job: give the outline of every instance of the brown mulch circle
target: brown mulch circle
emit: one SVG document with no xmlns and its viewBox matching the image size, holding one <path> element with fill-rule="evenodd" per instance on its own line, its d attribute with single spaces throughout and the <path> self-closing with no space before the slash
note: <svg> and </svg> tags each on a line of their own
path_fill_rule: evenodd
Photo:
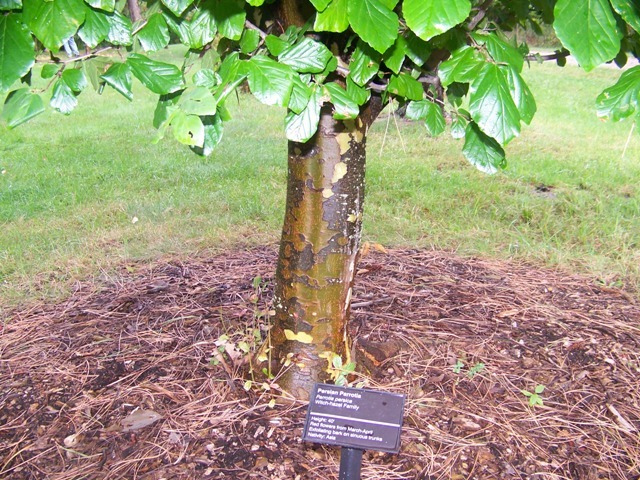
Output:
<svg viewBox="0 0 640 480">
<path fill-rule="evenodd" d="M 255 347 L 255 337 L 265 333 L 276 253 L 272 247 L 228 253 L 211 258 L 124 266 L 119 276 L 80 285 L 66 302 L 13 312 L 0 329 L 0 477 L 14 479 L 337 479 L 339 449 L 300 441 L 306 405 L 270 404 L 278 388 L 244 383 L 245 349 Z M 520 264 L 457 257 L 448 253 L 420 250 L 392 250 L 370 253 L 361 261 L 354 301 L 353 334 L 363 342 L 401 342 L 405 347 L 365 380 L 368 387 L 407 394 L 401 453 L 396 455 L 365 452 L 362 479 L 640 479 L 640 303 L 629 293 L 596 285 L 591 279 Z M 537 385 L 544 386 L 537 406 L 522 391 L 533 392 Z"/>
</svg>

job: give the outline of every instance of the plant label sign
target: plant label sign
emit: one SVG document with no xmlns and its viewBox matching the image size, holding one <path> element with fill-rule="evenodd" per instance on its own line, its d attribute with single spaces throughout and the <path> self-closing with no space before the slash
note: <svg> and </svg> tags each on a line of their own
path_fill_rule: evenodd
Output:
<svg viewBox="0 0 640 480">
<path fill-rule="evenodd" d="M 366 450 L 373 450 L 396 453 L 400 450 L 400 439 L 405 399 L 404 395 L 392 393 L 322 384 L 316 384 L 312 391 L 303 433 L 303 440 L 312 442 Z"/>
</svg>

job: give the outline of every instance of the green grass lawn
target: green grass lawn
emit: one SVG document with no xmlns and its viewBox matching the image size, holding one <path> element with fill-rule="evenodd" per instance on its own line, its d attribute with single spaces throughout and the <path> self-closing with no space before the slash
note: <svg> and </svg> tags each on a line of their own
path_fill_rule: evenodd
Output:
<svg viewBox="0 0 640 480">
<path fill-rule="evenodd" d="M 36 299 L 58 297 L 68 291 L 75 280 L 94 275 L 106 275 L 123 262 L 168 255 L 185 257 L 246 245 L 277 242 L 285 203 L 286 147 L 282 125 L 284 111 L 264 106 L 246 95 L 230 105 L 235 117 L 226 127 L 223 142 L 210 158 L 199 158 L 169 137 L 153 144 L 156 133 L 151 124 L 155 99 L 139 87 L 131 104 L 112 90 L 101 95 L 83 92 L 78 109 L 69 117 L 49 112 L 12 131 L 0 125 L 0 304 L 9 305 Z M 371 130 L 368 147 L 368 197 L 365 212 L 365 238 L 388 245 L 437 247 L 480 256 L 522 259 L 588 273 L 609 284 L 622 283 L 638 289 L 640 279 L 640 134 L 634 132 L 623 155 L 632 124 L 606 124 L 595 118 L 594 99 L 603 88 L 614 82 L 620 72 L 609 68 L 586 74 L 576 68 L 533 65 L 525 74 L 538 101 L 538 115 L 508 147 L 509 168 L 490 178 L 467 164 L 460 152 L 462 145 L 446 136 L 430 139 L 422 126 L 382 116 Z"/>
</svg>

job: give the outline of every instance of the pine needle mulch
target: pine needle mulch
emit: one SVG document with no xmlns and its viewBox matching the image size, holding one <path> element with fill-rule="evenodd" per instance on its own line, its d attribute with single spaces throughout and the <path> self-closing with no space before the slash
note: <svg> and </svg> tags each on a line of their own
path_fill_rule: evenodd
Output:
<svg viewBox="0 0 640 480">
<path fill-rule="evenodd" d="M 277 386 L 268 391 L 257 383 L 245 391 L 245 350 L 265 328 L 276 249 L 268 247 L 206 258 L 124 265 L 120 275 L 81 284 L 66 302 L 10 312 L 0 329 L 0 477 L 14 479 L 337 479 L 339 449 L 300 441 L 306 405 L 278 403 L 270 408 Z M 403 345 L 365 378 L 368 386 L 407 394 L 401 453 L 397 455 L 365 452 L 362 479 L 640 479 L 640 305 L 635 297 L 623 291 L 599 286 L 590 279 L 520 264 L 460 258 L 448 253 L 419 250 L 393 250 L 368 254 L 361 262 L 354 301 L 353 334 L 363 343 Z"/>
</svg>

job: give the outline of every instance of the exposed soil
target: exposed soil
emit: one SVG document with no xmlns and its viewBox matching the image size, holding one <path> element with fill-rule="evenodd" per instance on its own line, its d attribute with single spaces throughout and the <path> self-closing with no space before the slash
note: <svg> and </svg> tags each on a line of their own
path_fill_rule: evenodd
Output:
<svg viewBox="0 0 640 480">
<path fill-rule="evenodd" d="M 254 334 L 265 334 L 276 249 L 263 248 L 204 259 L 186 259 L 152 264 L 127 264 L 119 276 L 81 284 L 66 302 L 11 312 L 0 329 L 0 477 L 15 479 L 338 479 L 339 449 L 300 441 L 306 405 L 282 402 L 276 384 L 269 391 L 257 384 L 245 385 L 246 348 L 254 346 Z M 640 306 L 635 295 L 598 285 L 591 279 L 521 264 L 465 259 L 447 253 L 419 250 L 372 251 L 361 262 L 354 304 L 353 333 L 361 345 L 378 345 L 383 354 L 362 365 L 373 369 L 361 378 L 369 387 L 407 394 L 401 451 L 398 455 L 365 452 L 362 479 L 640 479 Z M 543 385 L 538 404 L 521 390 L 531 391 Z M 401 349 L 384 349 L 385 344 L 400 345 Z"/>
</svg>

